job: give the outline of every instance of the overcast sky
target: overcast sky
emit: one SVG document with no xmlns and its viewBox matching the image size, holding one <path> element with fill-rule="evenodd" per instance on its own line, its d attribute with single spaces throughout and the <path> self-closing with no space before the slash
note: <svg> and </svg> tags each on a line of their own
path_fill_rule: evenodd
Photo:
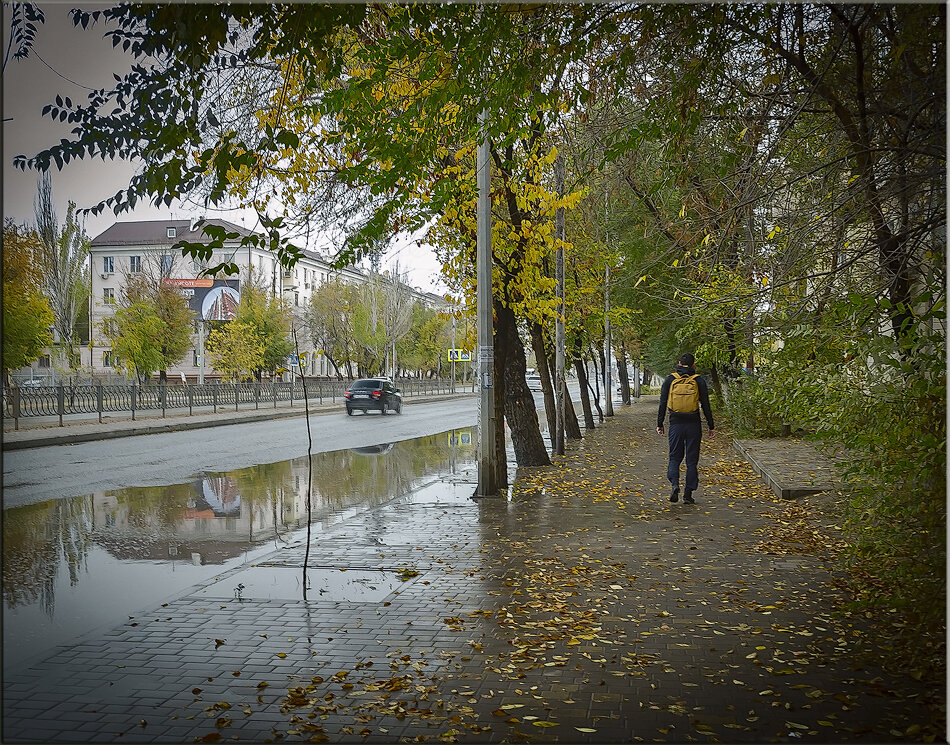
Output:
<svg viewBox="0 0 950 745">
<path fill-rule="evenodd" d="M 36 47 L 25 60 L 9 60 L 3 73 L 3 196 L 4 217 L 11 217 L 18 223 L 35 223 L 34 205 L 37 189 L 37 173 L 13 168 L 12 161 L 17 154 L 31 156 L 69 135 L 71 124 L 54 122 L 41 114 L 42 108 L 60 95 L 84 104 L 91 89 L 110 88 L 114 82 L 113 74 L 123 75 L 130 68 L 131 58 L 113 49 L 110 41 L 103 36 L 110 29 L 100 23 L 85 30 L 73 26 L 68 11 L 77 4 L 40 3 L 47 21 L 38 27 Z M 64 220 L 69 200 L 75 202 L 79 208 L 91 207 L 125 187 L 136 169 L 133 164 L 109 160 L 87 159 L 68 163 L 62 171 L 52 170 L 53 199 L 60 222 Z M 444 292 L 444 287 L 438 277 L 440 266 L 428 248 L 419 248 L 407 237 L 396 241 L 390 257 L 383 264 L 398 261 L 401 272 L 408 273 L 408 282 L 421 289 Z M 85 217 L 86 232 L 91 237 L 97 236 L 117 221 L 175 218 L 186 219 L 196 216 L 197 208 L 173 202 L 169 208 L 156 208 L 146 205 L 117 217 L 107 209 L 97 216 L 90 214 Z M 3 38 L 4 52 L 9 37 L 11 6 L 3 3 Z M 222 217 L 242 225 L 241 213 L 221 213 Z M 254 228 L 253 213 L 245 213 L 243 224 Z M 106 5 L 81 5 L 84 10 L 110 7 Z"/>
</svg>

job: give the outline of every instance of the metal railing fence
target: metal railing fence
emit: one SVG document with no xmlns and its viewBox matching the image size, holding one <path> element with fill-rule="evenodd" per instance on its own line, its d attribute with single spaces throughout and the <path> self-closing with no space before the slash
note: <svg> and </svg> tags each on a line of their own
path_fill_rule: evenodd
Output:
<svg viewBox="0 0 950 745">
<path fill-rule="evenodd" d="M 3 410 L 5 416 L 13 419 L 15 429 L 19 428 L 19 419 L 44 416 L 59 416 L 59 426 L 64 426 L 63 416 L 79 414 L 97 414 L 100 423 L 104 413 L 129 412 L 134 421 L 137 413 L 161 411 L 163 417 L 169 409 L 179 414 L 186 408 L 189 415 L 227 410 L 256 409 L 267 407 L 277 408 L 279 402 L 289 402 L 290 406 L 303 405 L 305 383 L 300 378 L 291 382 L 257 383 L 155 384 L 141 385 L 134 383 L 108 385 L 98 382 L 79 384 L 12 386 L 3 388 Z M 306 385 L 308 400 L 319 404 L 341 400 L 351 382 L 320 378 L 307 378 Z M 403 379 L 394 381 L 404 398 L 431 395 L 452 393 L 452 381 L 443 379 Z"/>
</svg>

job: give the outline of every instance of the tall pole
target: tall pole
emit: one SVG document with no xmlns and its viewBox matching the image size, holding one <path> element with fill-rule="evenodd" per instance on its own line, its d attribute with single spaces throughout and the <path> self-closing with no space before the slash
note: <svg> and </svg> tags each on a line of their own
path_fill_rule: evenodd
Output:
<svg viewBox="0 0 950 745">
<path fill-rule="evenodd" d="M 487 113 L 483 110 L 479 115 L 481 135 L 477 150 L 477 247 L 476 260 L 477 282 L 477 303 L 476 307 L 480 386 L 479 411 L 479 442 L 478 483 L 474 497 L 494 496 L 499 495 L 498 465 L 495 451 L 497 424 L 493 393 L 494 348 L 493 343 L 493 311 L 490 200 L 490 167 L 487 128 Z"/>
<path fill-rule="evenodd" d="M 452 349 L 451 372 L 452 381 L 453 385 L 452 390 L 453 394 L 455 393 L 456 377 L 456 321 L 454 313 L 454 308 L 453 306 L 452 327 Z"/>
<path fill-rule="evenodd" d="M 565 398 L 567 394 L 565 382 L 565 275 L 564 256 L 565 218 L 564 207 L 559 207 L 555 215 L 555 232 L 558 243 L 556 261 L 558 312 L 556 321 L 555 402 L 555 414 L 556 430 L 553 441 L 555 455 L 563 455 L 565 450 Z M 565 175 L 563 158 L 559 153 L 555 161 L 555 172 L 556 188 L 559 196 L 563 196 Z"/>
<path fill-rule="evenodd" d="M 605 416 L 614 416 L 612 401 L 611 327 L 610 322 L 610 259 L 608 222 L 609 218 L 609 192 L 605 192 L 605 218 L 604 235 L 607 260 L 605 270 L 605 352 L 604 375 L 605 403 Z"/>
<path fill-rule="evenodd" d="M 204 344 L 204 321 L 199 311 L 198 325 L 199 343 L 198 355 L 199 359 L 199 371 L 198 384 L 203 385 L 205 381 L 204 378 L 204 359 L 205 355 Z"/>
<path fill-rule="evenodd" d="M 93 292 L 93 257 L 90 251 L 89 258 L 89 275 L 90 279 L 89 286 L 89 305 L 88 328 L 88 342 L 90 370 L 90 375 L 93 376 L 95 369 L 94 365 L 93 316 L 94 303 Z"/>
<path fill-rule="evenodd" d="M 612 346 L 611 342 L 610 307 L 610 268 L 608 263 L 605 272 L 605 352 L 604 375 L 605 405 L 605 416 L 613 416 L 614 412 L 612 402 L 612 373 L 611 350 Z"/>
</svg>

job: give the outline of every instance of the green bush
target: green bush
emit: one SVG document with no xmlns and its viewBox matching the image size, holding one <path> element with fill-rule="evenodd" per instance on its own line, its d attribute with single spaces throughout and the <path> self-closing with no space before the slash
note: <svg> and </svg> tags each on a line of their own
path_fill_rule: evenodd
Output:
<svg viewBox="0 0 950 745">
<path fill-rule="evenodd" d="M 915 326 L 899 339 L 885 334 L 870 334 L 858 324 L 848 323 L 859 312 L 866 319 L 871 301 L 861 300 L 837 308 L 838 315 L 821 326 L 797 329 L 785 337 L 785 345 L 769 369 L 769 385 L 749 386 L 729 403 L 744 420 L 754 424 L 771 413 L 827 442 L 829 452 L 841 447 L 847 456 L 840 464 L 849 489 L 850 503 L 844 520 L 850 545 L 848 563 L 876 579 L 857 586 L 858 605 L 865 610 L 898 608 L 905 612 L 917 634 L 939 633 L 945 621 L 946 504 L 946 363 L 942 311 L 937 304 L 930 319 L 917 316 Z M 922 646 L 908 649 L 910 657 L 927 654 Z M 926 666 L 932 659 L 915 661 Z"/>
<path fill-rule="evenodd" d="M 729 421 L 736 436 L 743 437 L 768 437 L 781 434 L 781 422 L 773 401 L 767 384 L 750 377 L 745 377 L 733 381 L 725 387 L 725 418 Z"/>
</svg>

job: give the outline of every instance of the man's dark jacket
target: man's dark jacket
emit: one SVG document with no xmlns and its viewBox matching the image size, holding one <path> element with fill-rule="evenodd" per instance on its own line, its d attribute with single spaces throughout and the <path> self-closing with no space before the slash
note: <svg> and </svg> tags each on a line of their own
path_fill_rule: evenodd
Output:
<svg viewBox="0 0 950 745">
<path fill-rule="evenodd" d="M 710 431 L 715 428 L 709 400 L 708 386 L 704 377 L 698 377 L 696 381 L 698 385 L 700 405 Z M 665 421 L 670 388 L 674 378 L 671 373 L 664 381 L 661 388 L 660 399 L 657 422 L 657 427 L 663 427 Z M 670 411 L 670 422 L 700 421 L 700 413 L 698 408 L 695 412 L 683 413 Z M 695 369 L 677 365 L 675 372 L 682 376 L 695 375 Z"/>
</svg>

